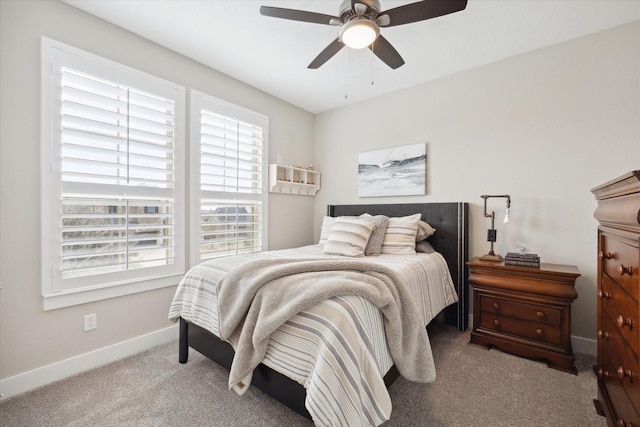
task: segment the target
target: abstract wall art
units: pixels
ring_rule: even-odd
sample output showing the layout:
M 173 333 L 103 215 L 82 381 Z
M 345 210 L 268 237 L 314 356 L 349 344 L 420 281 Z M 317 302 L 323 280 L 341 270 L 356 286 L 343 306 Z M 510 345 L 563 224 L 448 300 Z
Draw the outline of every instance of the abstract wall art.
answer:
M 358 197 L 394 196 L 421 195 L 426 194 L 426 143 L 419 143 L 386 149 L 359 153 L 358 162 Z

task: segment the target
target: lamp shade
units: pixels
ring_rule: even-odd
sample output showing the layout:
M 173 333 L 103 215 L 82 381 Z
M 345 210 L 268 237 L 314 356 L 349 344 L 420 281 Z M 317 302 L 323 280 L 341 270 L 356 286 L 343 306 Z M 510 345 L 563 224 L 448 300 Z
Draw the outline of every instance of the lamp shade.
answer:
M 379 34 L 379 28 L 376 23 L 365 18 L 356 18 L 343 24 L 339 32 L 340 41 L 349 47 L 356 49 L 365 48 L 375 41 Z
M 510 223 L 510 211 L 509 213 L 510 208 L 506 208 L 505 216 L 503 222 L 503 223 L 507 224 Z

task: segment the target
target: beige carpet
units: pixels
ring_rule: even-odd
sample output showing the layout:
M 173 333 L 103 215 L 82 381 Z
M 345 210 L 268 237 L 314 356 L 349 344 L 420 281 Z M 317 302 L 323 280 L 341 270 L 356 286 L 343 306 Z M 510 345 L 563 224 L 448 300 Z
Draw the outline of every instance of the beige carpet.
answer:
M 227 371 L 192 350 L 187 365 L 177 363 L 178 342 L 157 347 L 141 354 L 0 402 L 0 425 L 5 427 L 50 426 L 312 426 L 311 422 L 303 418 L 254 388 L 241 397 L 227 391 Z M 606 426 L 606 420 L 596 414 L 592 401 L 596 396 L 596 378 L 591 370 L 596 358 L 577 354 L 577 376 L 550 369 L 543 363 L 520 358 L 494 350 L 488 350 L 469 344 L 469 332 L 461 333 L 450 327 L 440 327 L 430 332 L 437 372 L 436 382 L 429 384 L 415 384 L 400 378 L 389 388 L 393 404 L 392 418 L 383 426 Z

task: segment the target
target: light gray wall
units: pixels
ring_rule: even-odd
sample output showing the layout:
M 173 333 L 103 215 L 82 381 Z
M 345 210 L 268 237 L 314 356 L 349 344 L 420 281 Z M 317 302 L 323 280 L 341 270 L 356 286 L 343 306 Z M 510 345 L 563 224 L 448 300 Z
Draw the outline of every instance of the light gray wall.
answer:
M 39 188 L 40 100 L 40 37 L 45 36 L 160 77 L 232 102 L 270 117 L 269 161 L 274 163 L 278 152 L 287 162 L 306 164 L 313 149 L 314 116 L 249 86 L 58 1 L 0 1 L 0 8 L 0 196 L 0 280 L 4 289 L 0 292 L 0 380 L 9 377 L 171 326 L 167 319 L 168 309 L 174 292 L 174 287 L 62 309 L 43 312 L 40 291 L 40 192 Z M 273 249 L 310 244 L 312 239 L 313 198 L 273 194 L 269 204 L 269 247 Z M 83 316 L 90 313 L 98 313 L 98 330 L 83 332 Z
M 505 225 L 496 220 L 498 231 L 497 254 L 515 250 L 519 242 L 525 242 L 530 252 L 539 253 L 543 262 L 577 265 L 582 274 L 576 285 L 579 296 L 573 305 L 572 332 L 573 336 L 594 339 L 596 330 L 596 222 L 592 216 L 596 203 L 589 189 L 640 166 L 640 20 L 630 24 L 474 69 L 371 100 L 316 115 L 315 163 L 323 173 L 323 186 L 316 198 L 314 231 L 316 240 L 327 204 L 465 201 L 470 203 L 470 255 L 478 256 L 488 252 L 486 233 L 491 221 L 483 217 L 482 194 L 510 194 L 512 198 L 511 224 Z M 427 143 L 427 196 L 359 198 L 357 194 L 357 156 L 361 152 L 415 143 Z M 493 198 L 488 205 L 500 216 L 504 214 L 505 201 Z
M 0 282 L 0 380 L 170 326 L 166 316 L 174 287 L 44 313 L 40 295 L 40 252 L 39 207 L 40 39 L 43 35 L 241 105 L 270 116 L 270 163 L 280 156 L 285 163 L 307 164 L 311 159 L 322 173 L 322 189 L 315 198 L 270 194 L 269 247 L 273 249 L 309 244 L 319 237 L 319 225 L 328 203 L 467 201 L 471 203 L 471 254 L 478 255 L 487 252 L 486 231 L 489 222 L 482 217 L 481 194 L 509 192 L 513 198 L 512 223 L 507 230 L 500 224 L 497 251 L 503 253 L 523 241 L 546 262 L 577 264 L 584 275 L 578 282 L 579 298 L 574 305 L 573 334 L 593 339 L 595 331 L 595 222 L 591 217 L 596 204 L 588 189 L 620 174 L 640 167 L 640 61 L 639 54 L 640 26 L 639 22 L 452 76 L 357 105 L 314 116 L 139 37 L 57 1 L 0 1 Z M 420 142 L 428 143 L 428 196 L 367 199 L 357 198 L 357 156 L 358 152 Z M 82 331 L 83 315 L 95 312 L 99 314 L 99 328 L 87 334 Z M 499 201 L 492 208 L 502 209 Z

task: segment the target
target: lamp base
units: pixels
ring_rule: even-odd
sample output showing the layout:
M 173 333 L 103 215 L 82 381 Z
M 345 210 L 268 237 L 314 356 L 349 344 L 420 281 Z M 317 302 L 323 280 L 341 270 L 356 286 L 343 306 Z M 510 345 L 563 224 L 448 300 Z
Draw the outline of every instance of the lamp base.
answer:
M 501 262 L 504 260 L 502 256 L 493 254 L 486 254 L 478 258 L 481 260 L 486 261 L 497 262 Z

